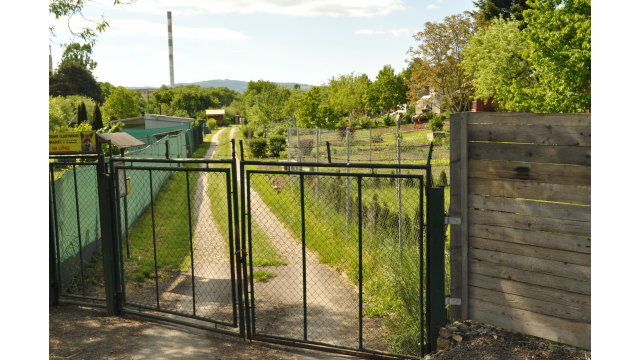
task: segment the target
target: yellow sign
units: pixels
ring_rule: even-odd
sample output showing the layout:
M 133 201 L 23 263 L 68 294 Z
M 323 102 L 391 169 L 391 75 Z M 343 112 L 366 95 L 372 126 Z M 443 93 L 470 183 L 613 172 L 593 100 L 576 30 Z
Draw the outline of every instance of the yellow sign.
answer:
M 49 133 L 49 153 L 97 153 L 96 136 L 95 132 L 60 132 L 56 133 Z

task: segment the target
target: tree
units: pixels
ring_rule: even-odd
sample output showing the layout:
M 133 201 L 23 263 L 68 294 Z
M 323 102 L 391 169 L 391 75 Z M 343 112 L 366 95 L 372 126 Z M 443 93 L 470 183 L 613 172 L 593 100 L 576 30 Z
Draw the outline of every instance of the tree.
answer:
M 340 113 L 351 113 L 357 110 L 364 111 L 365 107 L 364 95 L 367 87 L 369 86 L 369 80 L 366 74 L 359 75 L 359 74 L 352 73 L 348 75 L 339 75 L 337 78 L 333 77 L 329 80 L 328 88 L 329 100 L 330 105 L 337 109 Z
M 78 63 L 73 61 L 68 61 L 61 64 L 57 72 L 49 77 L 49 95 L 54 96 L 83 95 L 92 98 L 97 102 L 101 103 L 103 99 L 100 87 L 90 72 L 84 67 Z
M 477 23 L 467 15 L 458 14 L 446 17 L 441 23 L 431 22 L 426 22 L 423 30 L 414 35 L 414 39 L 422 43 L 416 48 L 411 47 L 407 53 L 412 57 L 408 61 L 413 64 L 411 76 L 408 82 L 409 86 L 408 98 L 413 102 L 419 100 L 427 87 L 438 97 L 442 99 L 442 105 L 445 110 L 456 112 L 467 111 L 470 107 L 473 93 L 472 78 L 464 72 L 461 66 L 463 59 L 462 49 L 465 47 L 477 30 Z
M 98 64 L 89 57 L 92 53 L 92 48 L 90 44 L 81 45 L 77 43 L 72 43 L 67 45 L 62 55 L 61 63 L 59 65 L 65 62 L 70 61 L 76 62 L 83 66 L 90 72 L 94 70 L 97 65 Z
M 479 1 L 473 1 L 474 6 L 479 9 L 472 13 L 487 21 L 489 21 L 497 18 L 508 19 L 514 16 L 516 20 L 523 21 L 523 11 L 529 9 L 530 7 L 527 3 L 528 0 L 477 0 Z M 519 24 L 523 26 L 523 23 Z
M 94 112 L 93 116 L 92 129 L 94 130 L 98 130 L 104 127 L 104 126 L 101 113 L 100 108 L 97 104 L 95 107 L 94 105 Z
M 307 91 L 304 96 L 299 101 L 298 109 L 296 113 L 300 126 L 304 128 L 312 128 L 319 127 L 325 129 L 334 129 L 338 126 L 340 119 L 338 111 L 330 106 L 322 103 L 320 87 L 313 86 L 311 90 Z
M 103 97 L 106 99 L 116 88 L 116 87 L 108 82 L 100 82 L 98 83 L 101 89 Z
M 85 102 L 81 102 L 78 106 L 77 113 L 77 120 L 76 124 L 80 124 L 88 120 L 88 116 L 85 104 L 83 103 Z
M 266 128 L 276 122 L 285 120 L 292 115 L 288 101 L 291 95 L 291 90 L 272 82 L 261 80 L 256 81 L 250 81 L 242 99 L 242 105 L 240 110 L 246 114 L 248 122 Z
M 56 20 L 67 18 L 69 24 L 69 21 L 73 16 L 78 15 L 82 17 L 86 20 L 94 24 L 95 28 L 86 27 L 82 28 L 80 32 L 74 32 L 69 25 L 68 28 L 74 38 L 79 37 L 84 41 L 94 45 L 97 38 L 98 34 L 106 30 L 109 25 L 107 21 L 103 18 L 96 20 L 90 20 L 84 17 L 82 11 L 89 0 L 50 0 L 49 5 L 49 14 L 54 15 Z M 119 0 L 113 0 L 114 5 L 127 5 L 135 2 L 138 0 L 131 0 L 127 1 Z M 49 29 L 51 37 L 55 37 L 55 26 L 51 25 Z
M 388 113 L 389 109 L 406 103 L 407 99 L 406 95 L 409 90 L 406 85 L 403 78 L 402 73 L 396 75 L 394 70 L 390 65 L 386 65 L 379 72 L 375 81 L 365 88 L 364 95 L 364 101 L 368 110 L 377 113 Z
M 68 119 L 64 111 L 61 106 L 60 102 L 56 101 L 56 99 L 49 95 L 49 131 L 62 131 L 66 130 L 67 126 Z
M 134 92 L 123 87 L 118 87 L 106 100 L 104 104 L 104 110 L 109 119 L 115 120 L 139 116 L 138 108 L 134 98 Z
M 529 26 L 522 32 L 529 46 L 523 53 L 523 58 L 531 63 L 535 81 L 533 87 L 520 87 L 517 83 L 512 85 L 513 99 L 517 105 L 514 109 L 518 111 L 547 112 L 584 112 L 591 108 L 591 0 L 530 0 L 531 9 L 524 11 L 524 20 Z
M 490 22 L 490 26 L 479 30 L 463 51 L 463 67 L 465 71 L 473 80 L 473 85 L 476 99 L 481 99 L 486 102 L 493 97 L 493 106 L 498 110 L 514 110 L 520 108 L 514 102 L 512 87 L 517 88 L 529 87 L 533 86 L 535 80 L 530 62 L 523 58 L 522 53 L 529 48 L 529 43 L 525 40 L 523 32 L 519 30 L 521 23 L 514 18 L 510 20 L 497 18 Z

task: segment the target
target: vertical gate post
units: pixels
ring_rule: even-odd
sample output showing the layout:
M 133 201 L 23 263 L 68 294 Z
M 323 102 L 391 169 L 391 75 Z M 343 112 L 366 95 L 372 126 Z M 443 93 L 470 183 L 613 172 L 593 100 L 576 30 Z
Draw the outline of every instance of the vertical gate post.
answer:
M 347 240 L 349 236 L 350 210 L 350 178 L 351 177 L 347 176 L 346 181 L 346 226 Z M 346 162 L 348 167 L 350 162 L 350 129 L 348 126 L 346 129 Z M 346 171 L 350 174 L 350 169 L 351 168 L 347 167 Z
M 402 183 L 400 178 L 397 179 L 397 191 L 398 205 L 399 205 L 398 209 L 398 213 L 399 217 L 398 222 L 399 246 L 401 254 L 402 252 L 403 243 L 402 236 L 402 192 L 401 185 Z M 398 133 L 396 141 L 397 151 L 398 164 L 401 165 L 400 135 Z M 396 172 L 398 174 L 402 174 L 399 167 Z
M 316 162 L 319 163 L 319 151 L 320 135 L 320 131 L 318 127 L 316 127 Z M 319 179 L 320 181 L 319 176 L 315 175 L 315 187 L 316 203 L 318 203 L 319 199 L 319 184 L 320 186 Z M 319 167 L 316 167 L 316 172 L 319 172 Z
M 427 290 L 429 298 L 429 309 L 427 310 L 430 314 L 428 328 L 428 338 L 430 345 L 431 351 L 435 350 L 435 346 L 438 336 L 438 327 L 442 326 L 446 321 L 445 296 L 445 245 L 444 222 L 444 188 L 428 188 L 428 228 L 429 234 L 428 255 L 428 265 L 429 287 Z
M 243 163 L 244 159 L 243 142 L 239 141 L 240 155 L 240 175 L 238 180 L 238 171 L 236 157 L 236 139 L 231 139 L 232 156 L 231 175 L 233 202 L 233 220 L 236 251 L 236 265 L 238 294 L 237 299 L 239 318 L 239 331 L 241 337 L 251 336 L 251 327 L 248 321 L 249 317 L 248 287 L 247 266 L 247 260 L 245 246 L 245 210 L 244 165 Z M 240 206 L 238 203 L 238 182 L 240 182 Z
M 53 208 L 53 200 L 50 187 L 49 192 L 49 200 L 50 198 L 49 207 L 49 281 L 50 285 L 49 290 L 49 306 L 58 305 L 59 296 L 57 278 L 58 280 L 56 259 L 55 242 L 54 231 Z M 54 185 L 53 176 L 50 183 L 52 187 Z
M 118 260 L 114 244 L 114 224 L 112 204 L 112 199 L 116 194 L 116 189 L 113 189 L 110 179 L 112 175 L 106 174 L 103 155 L 99 153 L 98 160 L 98 196 L 100 213 L 101 237 L 103 256 L 103 264 L 105 280 L 105 293 L 108 316 L 118 315 L 120 307 L 118 303 L 119 300 L 116 295 L 118 284 L 118 279 L 116 271 Z

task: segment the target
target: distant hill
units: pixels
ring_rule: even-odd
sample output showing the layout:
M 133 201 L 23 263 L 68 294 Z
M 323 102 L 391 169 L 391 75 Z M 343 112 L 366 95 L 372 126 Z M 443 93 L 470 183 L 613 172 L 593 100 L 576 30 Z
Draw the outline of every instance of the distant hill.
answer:
M 232 90 L 240 92 L 244 92 L 247 88 L 248 82 L 244 81 L 224 79 L 225 80 L 212 80 L 190 83 L 179 83 L 175 84 L 176 86 L 181 85 L 198 85 L 202 87 L 226 87 Z M 296 83 L 289 82 L 285 83 L 278 83 L 276 84 L 288 87 L 293 88 Z M 304 84 L 299 84 L 302 90 L 306 90 L 310 89 L 312 85 Z M 133 89 L 156 88 L 158 87 L 125 87 L 128 89 Z

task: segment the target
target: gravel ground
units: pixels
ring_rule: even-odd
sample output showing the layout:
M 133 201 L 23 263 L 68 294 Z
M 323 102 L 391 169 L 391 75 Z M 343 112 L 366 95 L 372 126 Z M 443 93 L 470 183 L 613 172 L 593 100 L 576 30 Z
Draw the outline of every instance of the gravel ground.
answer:
M 194 359 L 295 359 L 299 360 L 320 359 L 354 359 L 352 357 L 256 342 L 246 342 L 241 339 L 198 329 L 154 321 L 150 321 L 138 316 L 124 315 L 117 317 L 107 317 L 104 310 L 70 305 L 62 305 L 49 308 L 49 359 L 58 359 Z
M 537 338 L 530 338 L 518 333 L 500 329 L 486 334 L 481 333 L 473 337 L 465 336 L 461 343 L 452 340 L 453 346 L 424 358 L 430 360 L 455 360 L 470 359 L 493 360 L 524 360 L 543 359 L 566 360 L 591 359 L 591 353 L 568 346 L 561 346 L 553 345 L 547 341 Z M 466 322 L 466 324 L 475 326 L 477 328 L 489 328 L 482 324 L 474 322 Z

